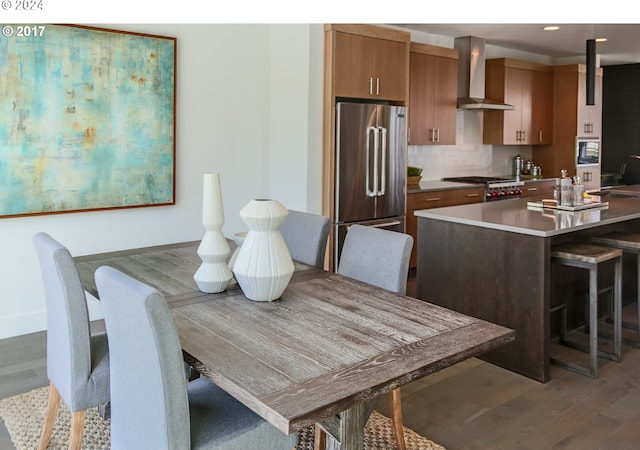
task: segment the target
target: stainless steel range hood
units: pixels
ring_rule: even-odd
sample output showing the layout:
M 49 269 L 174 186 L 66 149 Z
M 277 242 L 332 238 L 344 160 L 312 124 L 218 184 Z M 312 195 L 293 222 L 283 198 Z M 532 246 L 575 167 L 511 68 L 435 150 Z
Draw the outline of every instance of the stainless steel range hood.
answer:
M 459 51 L 458 82 L 458 92 L 457 109 L 480 111 L 489 110 L 513 110 L 514 106 L 484 98 L 485 92 L 485 40 L 477 37 L 468 36 L 456 38 L 454 42 L 454 47 Z

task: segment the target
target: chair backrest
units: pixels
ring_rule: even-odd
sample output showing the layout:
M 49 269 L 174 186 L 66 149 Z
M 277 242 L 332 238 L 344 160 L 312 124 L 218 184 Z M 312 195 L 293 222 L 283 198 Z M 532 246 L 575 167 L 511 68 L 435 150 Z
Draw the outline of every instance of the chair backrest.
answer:
M 40 232 L 35 235 L 33 239 L 38 256 L 44 285 L 47 310 L 47 377 L 53 382 L 63 398 L 72 411 L 76 411 L 75 393 L 83 390 L 77 388 L 86 384 L 91 372 L 91 351 L 89 314 L 84 291 L 75 264 L 69 251 L 61 244 L 46 233 Z
M 111 378 L 111 441 L 113 449 L 188 449 L 190 445 L 190 417 L 180 342 L 165 299 L 158 291 L 111 267 L 102 266 L 95 273 L 96 284 L 103 307 L 106 328 L 109 341 Z
M 632 155 L 626 159 L 621 168 L 622 183 L 626 185 L 633 185 L 640 184 L 640 156 L 636 155 Z
M 280 227 L 280 231 L 290 252 L 292 258 L 297 261 L 319 268 L 324 268 L 326 248 L 330 227 L 330 219 L 327 217 L 311 213 L 289 210 L 289 214 L 285 221 Z
M 338 268 L 338 273 L 403 295 L 406 293 L 406 288 L 410 256 L 413 244 L 413 239 L 410 235 L 378 228 L 359 225 L 351 225 L 347 231 Z

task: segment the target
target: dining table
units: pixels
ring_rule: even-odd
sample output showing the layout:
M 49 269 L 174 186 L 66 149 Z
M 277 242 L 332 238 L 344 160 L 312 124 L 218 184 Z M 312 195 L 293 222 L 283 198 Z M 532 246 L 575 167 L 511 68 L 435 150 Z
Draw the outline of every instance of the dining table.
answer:
M 285 434 L 293 433 L 317 423 L 328 433 L 327 447 L 348 450 L 363 450 L 365 424 L 380 396 L 396 388 L 514 340 L 516 335 L 511 329 L 441 307 L 426 301 L 398 294 L 331 272 L 311 267 L 294 261 L 295 271 L 281 298 L 270 302 L 250 301 L 235 282 L 221 293 L 201 293 L 192 277 L 201 263 L 197 253 L 198 241 L 179 243 L 74 257 L 83 287 L 89 293 L 99 299 L 93 274 L 99 266 L 111 266 L 157 289 L 166 298 L 185 355 L 197 363 L 199 369 L 216 384 Z

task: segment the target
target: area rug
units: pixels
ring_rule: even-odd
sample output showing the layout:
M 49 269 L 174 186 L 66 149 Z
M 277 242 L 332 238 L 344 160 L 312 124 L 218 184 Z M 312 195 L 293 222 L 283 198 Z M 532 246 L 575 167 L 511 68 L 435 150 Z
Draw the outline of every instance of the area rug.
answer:
M 31 450 L 37 448 L 47 404 L 48 386 L 27 393 L 0 400 L 0 414 L 17 450 Z M 364 450 L 391 450 L 396 448 L 390 419 L 374 411 L 366 425 Z M 109 420 L 103 420 L 99 415 L 96 407 L 86 411 L 84 434 L 82 450 L 108 450 L 110 446 L 110 437 Z M 66 449 L 68 445 L 70 421 L 70 413 L 64 402 L 61 402 L 49 447 L 52 450 L 61 450 Z M 446 450 L 442 447 L 405 427 L 405 439 L 408 450 Z M 299 432 L 299 441 L 295 450 L 312 450 L 314 437 L 313 426 Z

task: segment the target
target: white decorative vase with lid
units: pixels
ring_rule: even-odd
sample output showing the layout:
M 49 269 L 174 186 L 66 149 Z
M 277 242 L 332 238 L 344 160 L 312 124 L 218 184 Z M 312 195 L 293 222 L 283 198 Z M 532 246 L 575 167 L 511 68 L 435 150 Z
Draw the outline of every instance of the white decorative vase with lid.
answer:
M 233 272 L 238 283 L 247 298 L 256 301 L 270 301 L 280 298 L 291 278 L 294 271 L 293 261 L 279 228 L 288 215 L 288 211 L 278 200 L 262 199 L 257 199 L 248 203 L 240 212 L 240 216 L 246 224 L 249 229 L 233 266 Z

